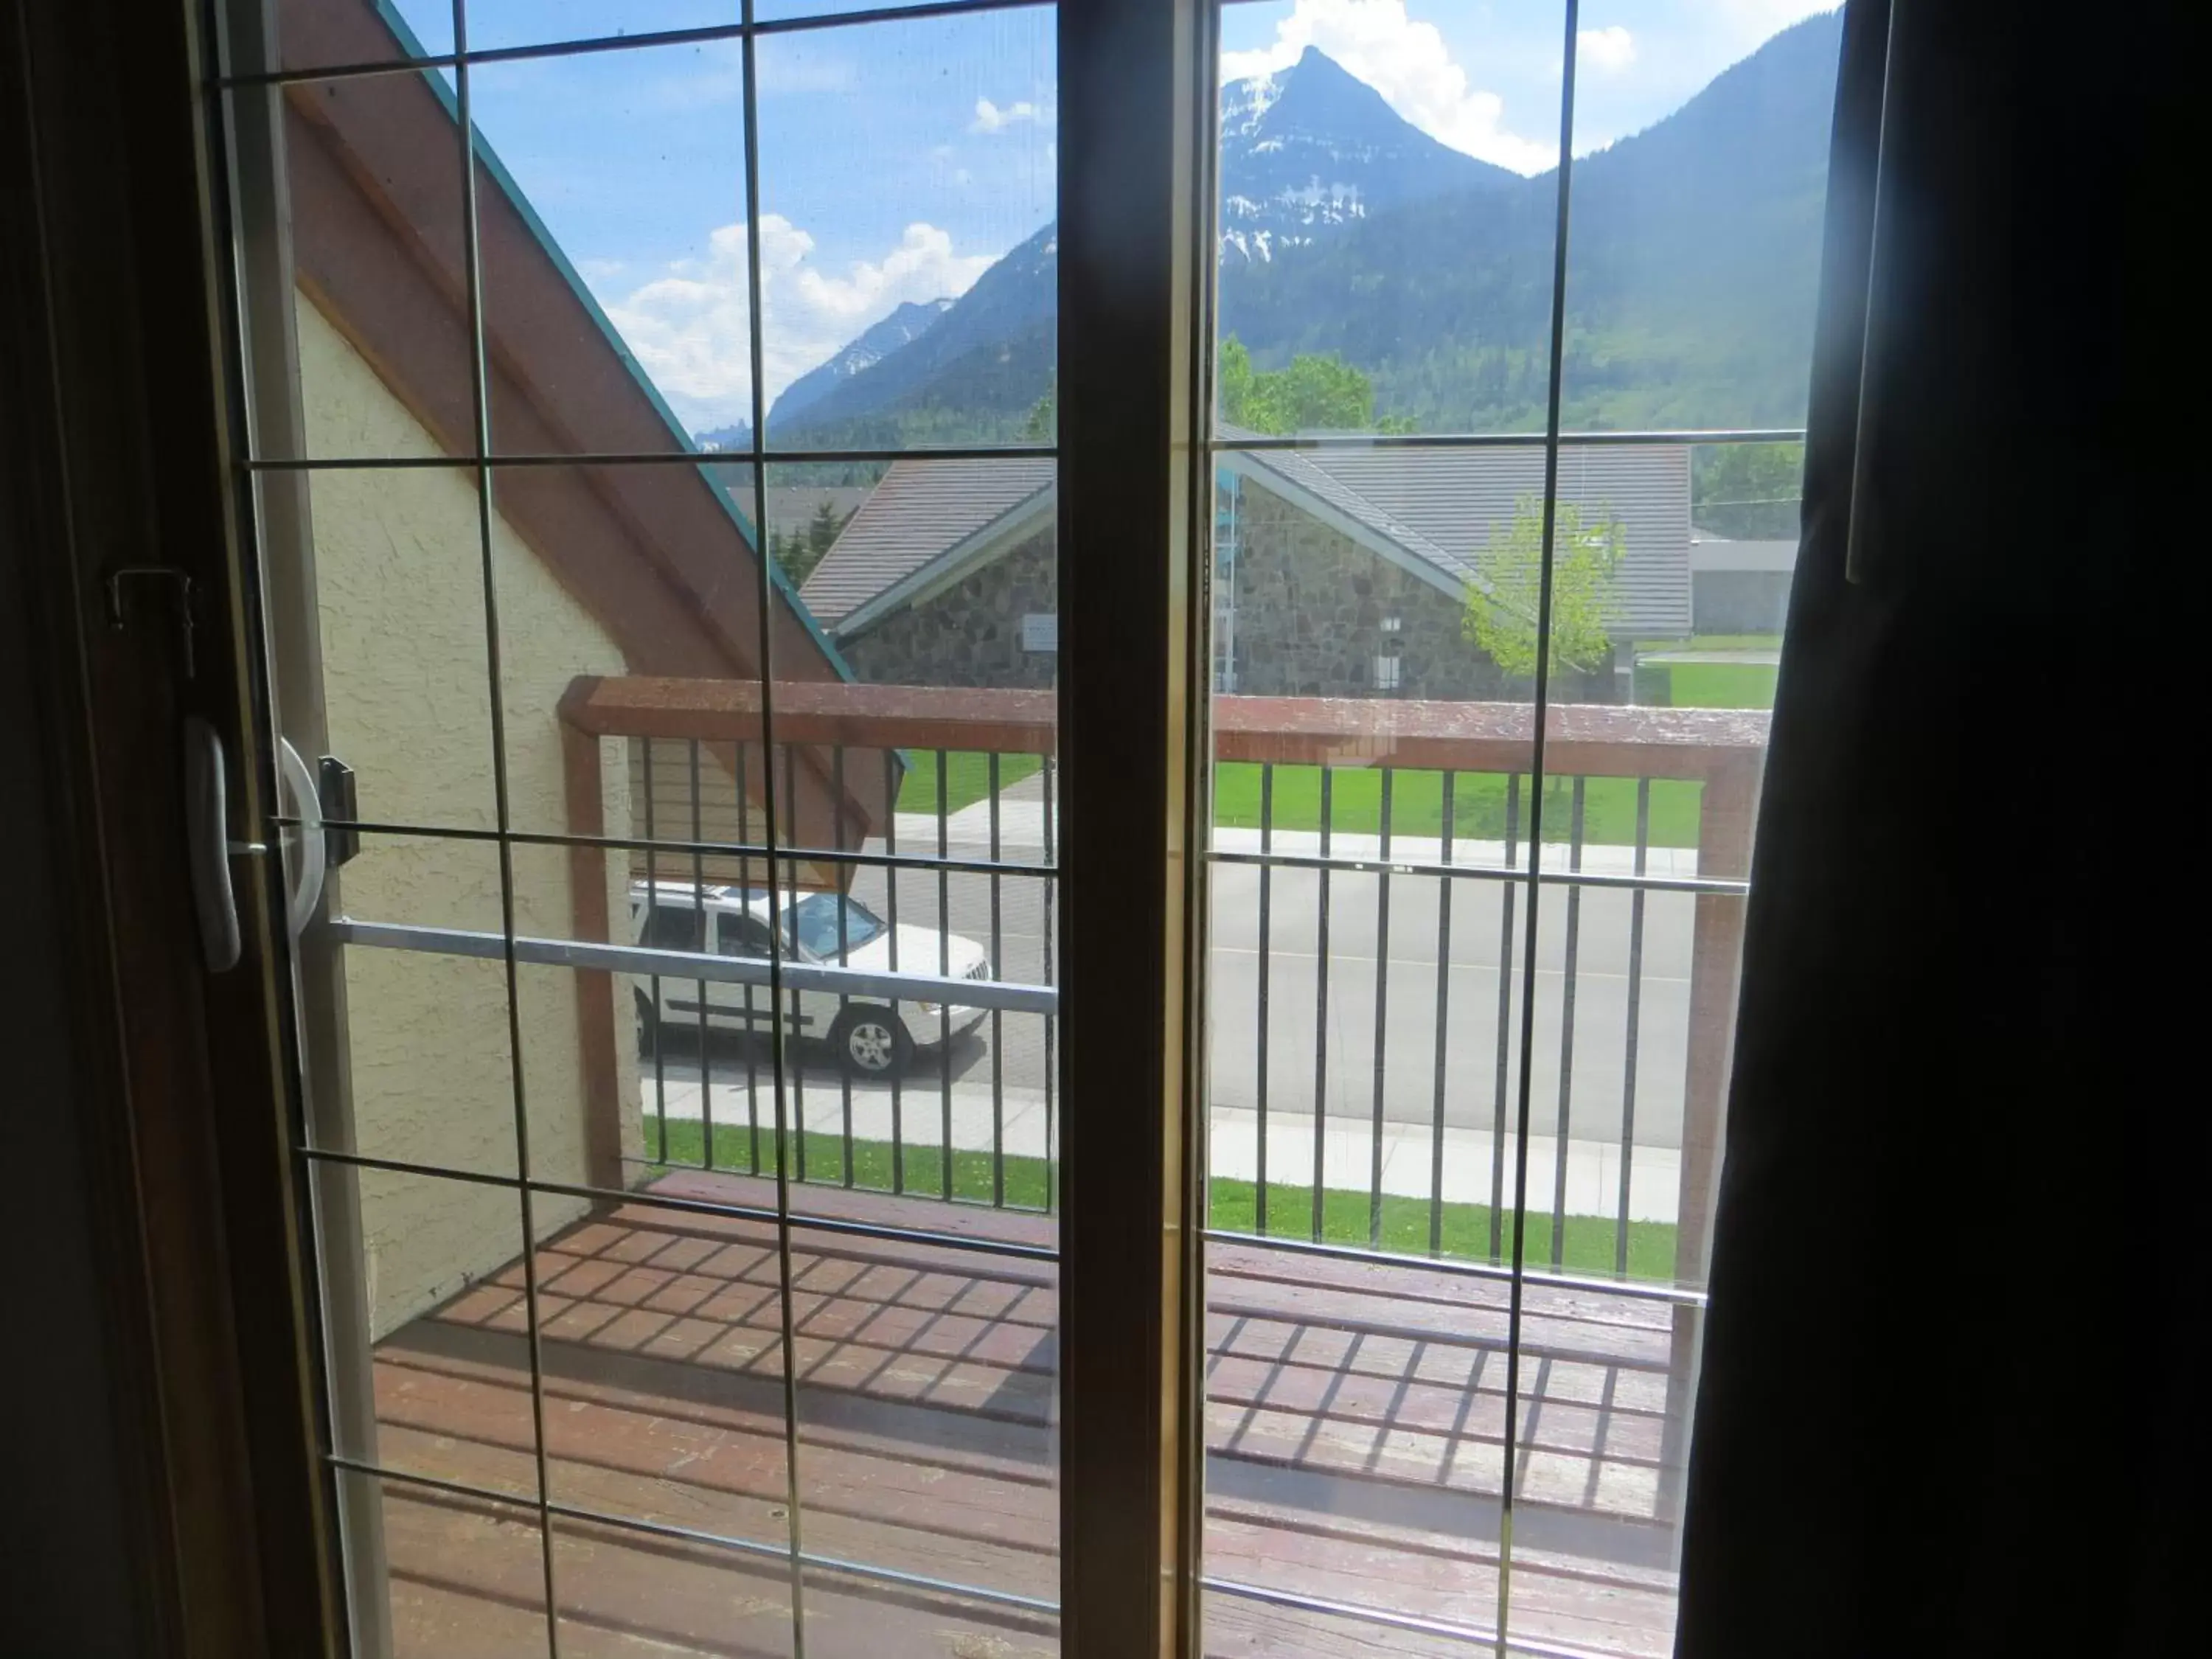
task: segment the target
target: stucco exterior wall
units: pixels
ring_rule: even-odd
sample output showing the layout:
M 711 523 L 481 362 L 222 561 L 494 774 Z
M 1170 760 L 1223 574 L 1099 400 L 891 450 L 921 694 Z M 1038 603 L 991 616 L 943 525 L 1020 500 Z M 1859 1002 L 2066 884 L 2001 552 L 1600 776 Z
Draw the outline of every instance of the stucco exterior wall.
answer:
M 1024 615 L 1057 613 L 1054 533 L 1047 528 L 945 589 L 902 609 L 866 631 L 840 641 L 840 647 L 858 678 L 870 684 L 1050 689 L 1056 684 L 1057 655 L 1024 650 L 1020 630 Z
M 364 819 L 438 827 L 490 828 L 495 822 L 477 494 L 466 467 L 322 471 L 310 486 L 325 701 L 331 750 L 355 769 Z M 344 1021 L 357 1151 L 474 1172 L 516 1174 L 514 1098 L 503 964 L 360 947 L 346 952 Z M 575 674 L 626 672 L 623 654 L 502 519 L 493 518 L 491 556 L 501 610 L 507 775 L 513 823 L 552 829 L 567 821 L 556 701 Z M 379 1336 L 513 1260 L 522 1248 L 516 1194 L 495 1187 L 363 1170 L 359 1180 L 372 1318 Z M 523 968 L 516 996 L 533 1176 L 570 1184 L 584 1180 L 587 1109 L 617 1109 L 626 1149 L 641 1146 L 635 1045 L 618 1039 L 618 1101 L 585 1100 L 574 983 L 567 971 Z M 362 855 L 334 877 L 344 911 L 357 917 L 497 930 L 501 924 L 500 863 L 489 843 L 370 836 Z M 312 453 L 436 457 L 435 442 L 305 295 L 297 308 L 303 399 Z M 520 847 L 514 851 L 515 927 L 525 934 L 575 935 L 565 852 Z M 629 823 L 627 767 L 611 745 L 602 757 L 611 834 Z M 583 1200 L 539 1195 L 532 1200 L 540 1236 L 582 1213 Z M 619 931 L 628 921 L 624 872 L 610 860 L 609 912 Z

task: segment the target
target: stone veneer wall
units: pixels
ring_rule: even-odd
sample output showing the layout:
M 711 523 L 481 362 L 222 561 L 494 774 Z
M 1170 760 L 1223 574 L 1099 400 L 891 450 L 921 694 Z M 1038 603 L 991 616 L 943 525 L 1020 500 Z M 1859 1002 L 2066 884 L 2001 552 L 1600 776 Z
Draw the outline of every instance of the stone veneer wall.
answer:
M 1462 636 L 1463 599 L 1373 552 L 1248 479 L 1242 487 L 1234 586 L 1236 690 L 1245 695 L 1519 702 L 1532 696 L 1529 685 L 1507 678 L 1486 654 Z M 1569 674 L 1552 689 L 1556 702 L 1610 702 L 1616 696 L 1610 662 L 1592 674 Z M 1217 566 L 1214 598 L 1217 650 L 1228 637 L 1231 581 L 1224 561 Z M 1401 670 L 1395 691 L 1376 691 L 1375 662 L 1395 639 Z M 1401 623 L 1395 635 L 1385 633 L 1383 621 L 1395 614 Z
M 1522 701 L 1532 695 L 1527 684 L 1510 681 L 1489 658 L 1462 635 L 1462 599 L 1359 545 L 1281 498 L 1247 481 L 1243 489 L 1235 591 L 1236 690 L 1244 695 Z M 1055 684 L 1056 656 L 1022 649 L 1021 619 L 1025 614 L 1056 612 L 1053 531 L 1046 529 L 944 590 L 838 644 L 858 677 L 872 684 L 1048 688 Z M 1611 702 L 1619 696 L 1609 661 L 1594 674 L 1569 674 L 1552 690 L 1556 702 Z M 1377 692 L 1375 660 L 1395 638 L 1402 667 L 1395 692 Z M 1227 637 L 1228 577 L 1218 569 L 1214 593 L 1217 649 Z M 1401 624 L 1395 635 L 1384 633 L 1383 620 L 1395 613 Z
M 1057 655 L 1024 650 L 1020 629 L 1024 615 L 1057 613 L 1054 532 L 1048 527 L 941 592 L 896 612 L 864 633 L 839 641 L 839 647 L 859 678 L 871 684 L 1048 689 L 1056 684 Z

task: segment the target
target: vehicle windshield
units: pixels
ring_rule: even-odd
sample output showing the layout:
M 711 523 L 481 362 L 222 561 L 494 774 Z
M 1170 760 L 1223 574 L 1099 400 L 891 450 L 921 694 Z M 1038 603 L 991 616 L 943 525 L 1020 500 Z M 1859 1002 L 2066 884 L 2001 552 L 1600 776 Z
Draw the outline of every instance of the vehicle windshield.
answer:
M 856 951 L 884 932 L 885 923 L 858 902 L 829 892 L 814 892 L 799 897 L 785 912 L 787 934 L 803 951 L 817 958 L 836 961 L 842 950 Z M 842 939 L 840 920 L 841 908 L 843 918 Z

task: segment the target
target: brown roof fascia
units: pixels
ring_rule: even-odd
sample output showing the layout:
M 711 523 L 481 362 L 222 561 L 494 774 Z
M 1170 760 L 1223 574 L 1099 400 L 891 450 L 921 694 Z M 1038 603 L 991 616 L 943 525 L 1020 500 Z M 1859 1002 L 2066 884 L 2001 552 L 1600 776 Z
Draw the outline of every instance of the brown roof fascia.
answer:
M 285 88 L 292 240 L 297 280 L 449 454 L 475 453 L 459 131 L 422 72 L 296 83 Z M 499 511 L 639 669 L 683 676 L 758 678 L 758 556 L 699 471 L 686 464 L 493 468 Z M 495 453 L 683 454 L 685 447 L 520 211 L 486 167 L 478 164 L 477 190 L 489 413 Z M 287 48 L 317 62 L 370 62 L 397 56 L 397 43 L 370 7 L 342 0 L 283 0 Z M 779 594 L 772 610 L 772 659 L 779 681 L 842 683 L 812 631 Z M 826 757 L 805 755 L 801 821 L 832 822 Z M 848 779 L 843 817 L 876 823 L 884 805 L 881 779 Z M 748 494 L 750 475 L 738 463 L 729 471 Z

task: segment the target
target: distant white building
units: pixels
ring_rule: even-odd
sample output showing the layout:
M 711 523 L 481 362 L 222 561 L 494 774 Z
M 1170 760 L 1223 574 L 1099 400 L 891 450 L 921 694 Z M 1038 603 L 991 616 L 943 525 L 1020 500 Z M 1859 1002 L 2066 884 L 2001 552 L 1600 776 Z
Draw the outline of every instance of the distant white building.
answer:
M 1784 627 L 1799 544 L 1796 539 L 1736 540 L 1692 526 L 1688 544 L 1693 630 L 1699 635 L 1778 635 Z

